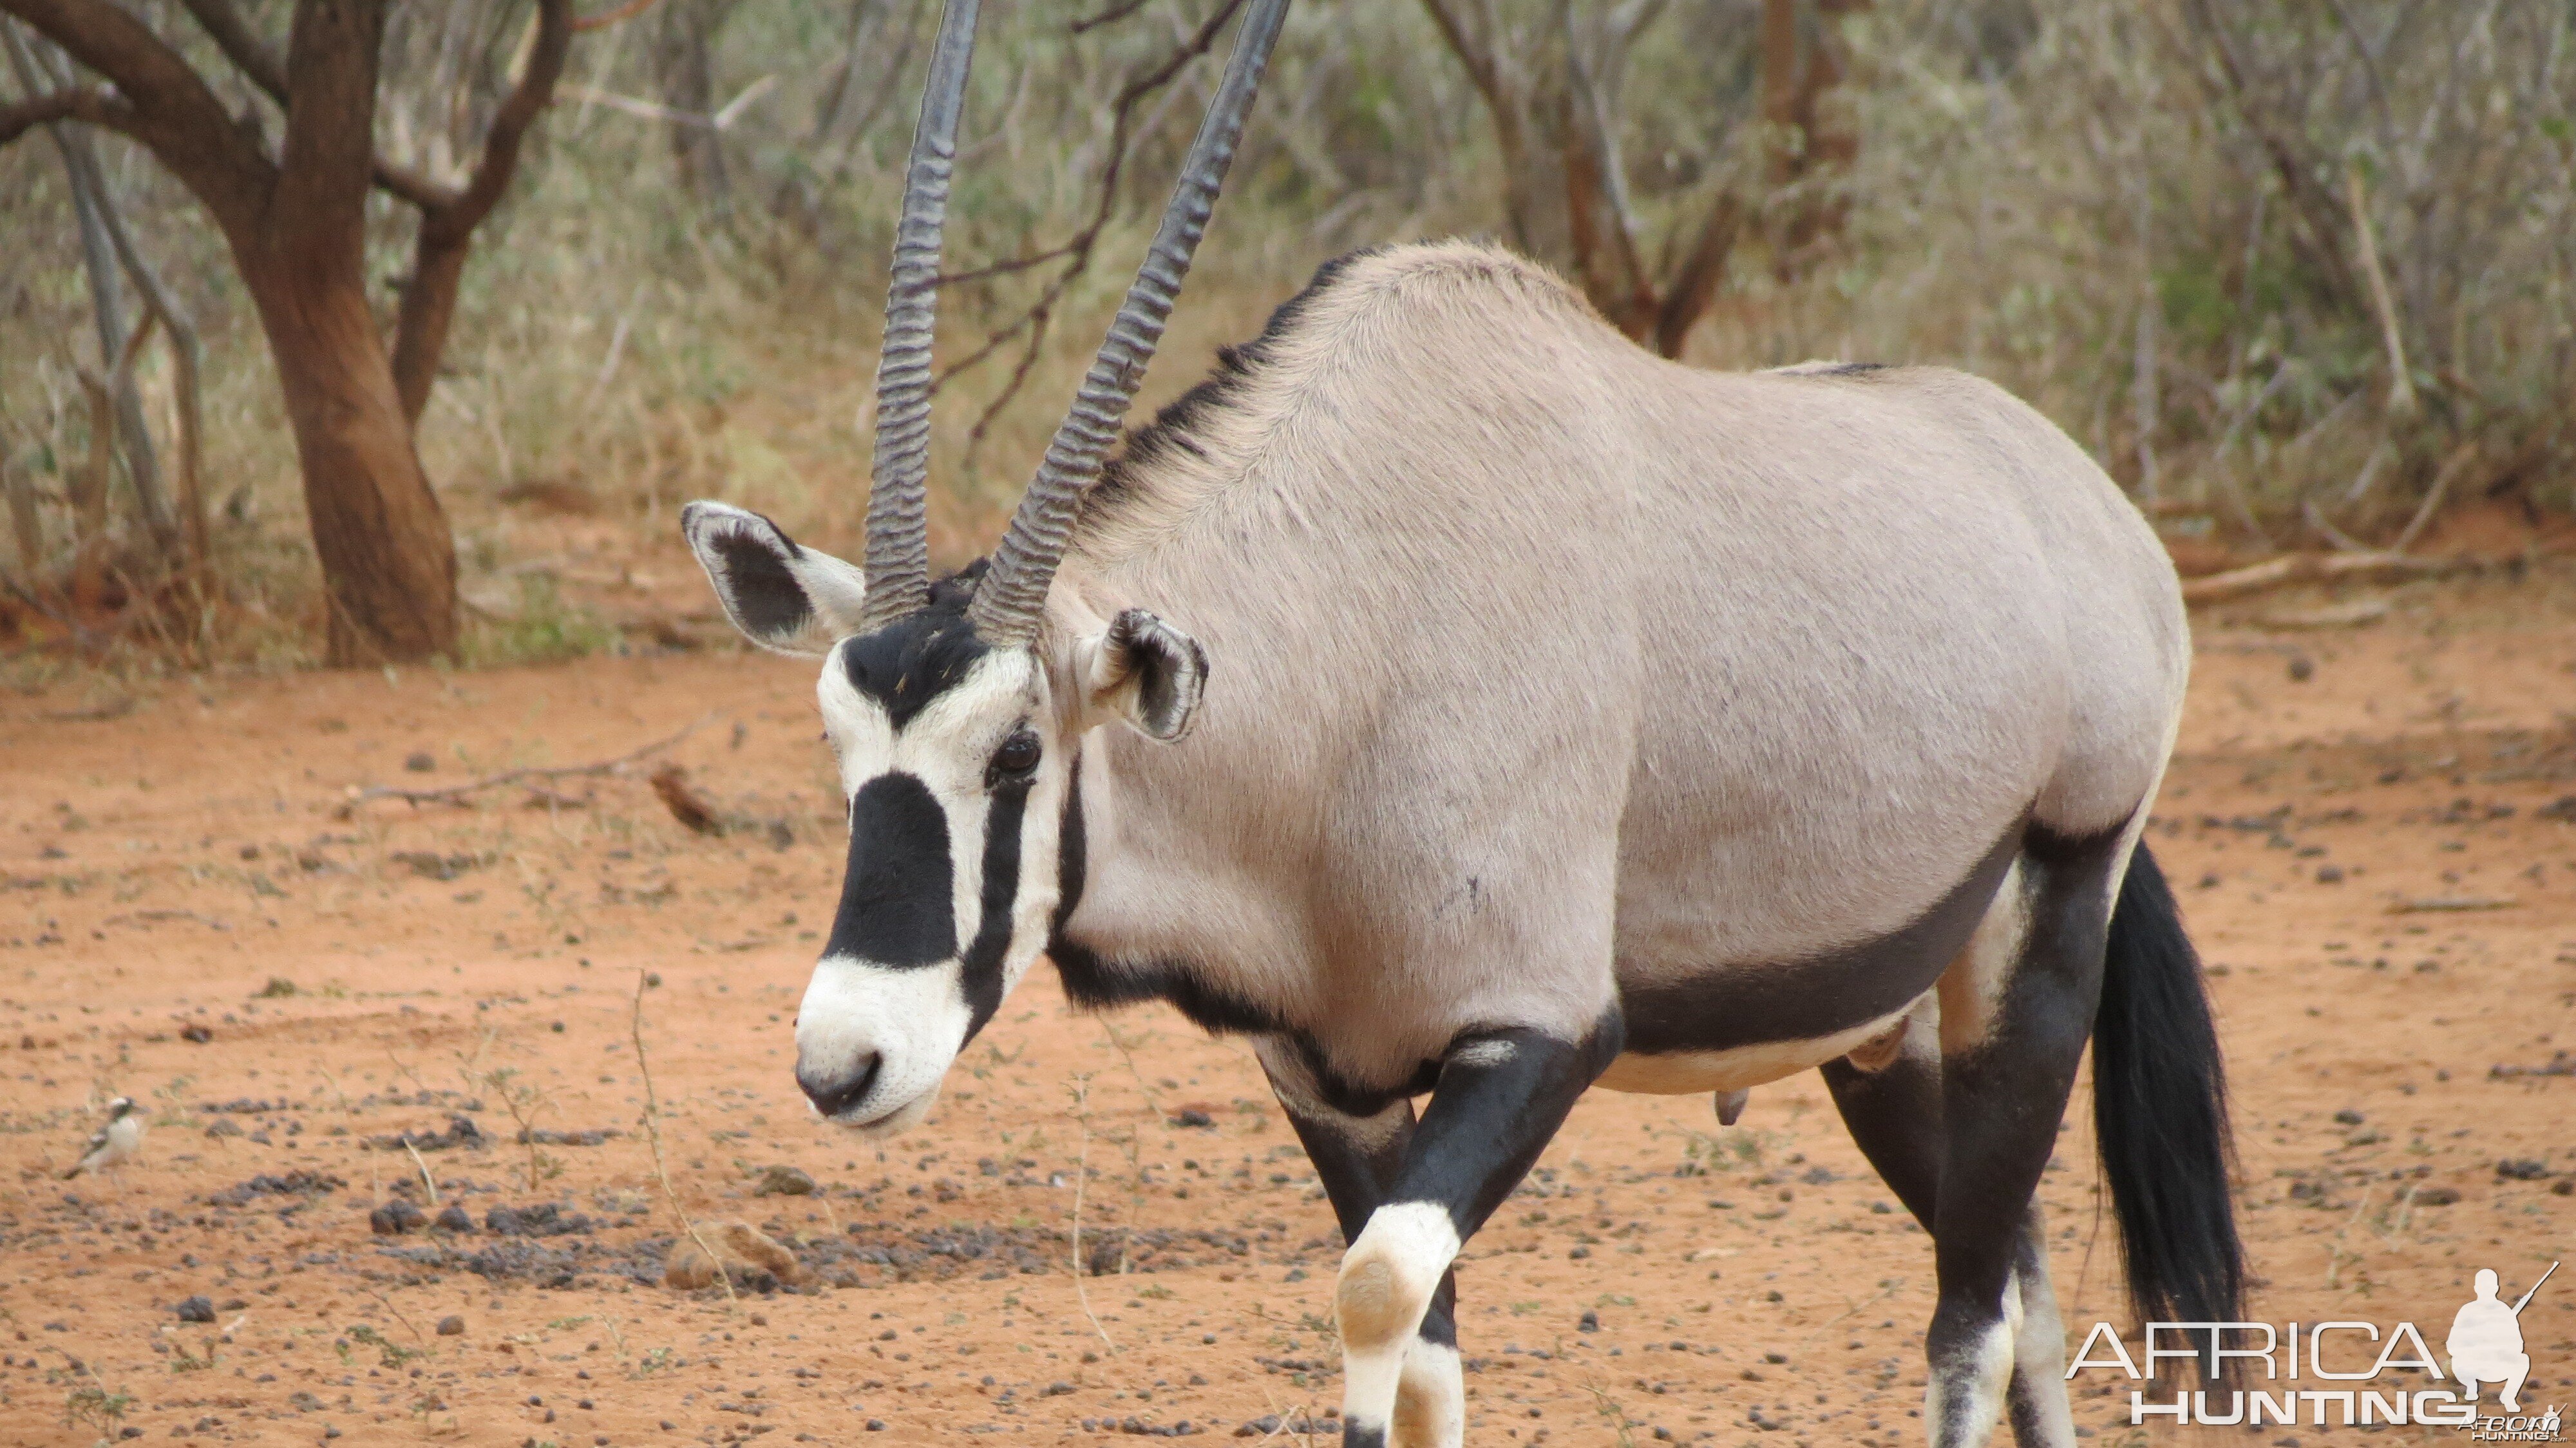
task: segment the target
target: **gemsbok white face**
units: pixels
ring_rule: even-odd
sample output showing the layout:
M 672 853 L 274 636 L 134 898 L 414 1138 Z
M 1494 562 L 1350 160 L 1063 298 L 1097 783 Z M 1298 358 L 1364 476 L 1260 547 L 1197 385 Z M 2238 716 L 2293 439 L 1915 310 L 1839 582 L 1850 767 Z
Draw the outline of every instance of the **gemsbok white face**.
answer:
M 682 528 L 734 622 L 758 645 L 826 660 L 817 695 L 847 801 L 851 853 L 831 936 L 797 1017 L 797 1082 L 823 1117 L 865 1131 L 898 1132 L 927 1116 L 945 1070 L 1047 945 L 1065 863 L 1060 842 L 1080 735 L 1112 717 L 1166 742 L 1186 729 L 1206 672 L 1199 645 L 1141 608 L 1100 620 L 1072 607 L 1050 622 L 1047 595 L 1082 494 L 1096 478 L 1144 373 L 1206 224 L 1285 13 L 1285 0 L 1253 4 L 1143 265 L 991 561 L 933 585 L 926 540 L 932 340 L 941 233 L 978 12 L 977 0 L 947 0 L 930 61 L 889 275 L 864 569 L 797 545 L 764 516 L 714 502 L 689 504 Z
M 1161 741 L 1187 729 L 1207 667 L 1195 641 L 1135 608 L 1084 634 L 1050 631 L 1026 644 L 994 645 L 978 633 L 967 612 L 975 578 L 941 581 L 924 606 L 866 631 L 865 582 L 857 567 L 794 543 L 764 516 L 702 501 L 684 510 L 683 529 L 735 624 L 764 648 L 823 658 L 816 699 L 836 761 L 850 829 L 846 875 L 830 935 L 797 1014 L 797 1081 L 819 1114 L 841 1125 L 889 1134 L 919 1123 L 934 1105 L 944 1073 L 1046 947 L 1061 892 L 1066 808 L 1082 733 L 1113 719 Z

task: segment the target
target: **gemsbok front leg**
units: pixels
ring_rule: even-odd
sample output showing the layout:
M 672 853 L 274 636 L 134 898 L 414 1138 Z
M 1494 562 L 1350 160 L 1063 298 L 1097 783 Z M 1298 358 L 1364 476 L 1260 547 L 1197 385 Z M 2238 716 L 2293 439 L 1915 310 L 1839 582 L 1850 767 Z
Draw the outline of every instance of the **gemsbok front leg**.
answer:
M 1326 1191 L 1346 1244 L 1355 1242 L 1397 1181 L 1416 1124 L 1412 1105 L 1403 1095 L 1390 1096 L 1372 1114 L 1356 1114 L 1344 1106 L 1365 1109 L 1369 1102 L 1328 1103 L 1295 1042 L 1273 1036 L 1255 1047 L 1277 1096 Z M 1393 1448 L 1459 1448 L 1463 1441 L 1464 1393 L 1455 1332 L 1455 1275 L 1444 1272 L 1432 1302 L 1404 1351 L 1389 1439 Z
M 1571 1106 L 1620 1050 L 1623 1030 L 1614 1014 L 1579 1041 L 1532 1029 L 1484 1030 L 1459 1037 L 1444 1054 L 1438 1081 L 1388 1189 L 1347 1251 L 1337 1278 L 1334 1307 L 1345 1360 L 1344 1448 L 1383 1448 L 1394 1418 L 1409 1348 L 1416 1343 L 1461 1247 L 1519 1182 L 1564 1120 Z

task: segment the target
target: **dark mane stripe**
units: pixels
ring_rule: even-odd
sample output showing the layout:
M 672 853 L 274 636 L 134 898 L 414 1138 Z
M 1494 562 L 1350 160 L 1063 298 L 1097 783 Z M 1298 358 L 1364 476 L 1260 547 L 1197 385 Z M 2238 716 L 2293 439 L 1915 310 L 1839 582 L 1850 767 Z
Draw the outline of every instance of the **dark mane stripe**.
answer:
M 1351 266 L 1385 249 L 1363 247 L 1322 263 L 1305 287 L 1275 308 L 1259 335 L 1245 343 L 1219 348 L 1216 365 L 1207 377 L 1158 412 L 1150 423 L 1129 433 L 1118 455 L 1105 463 L 1098 483 L 1085 495 L 1081 524 L 1091 525 L 1137 495 L 1140 473 L 1176 453 L 1205 456 L 1197 435 L 1209 418 L 1236 405 L 1251 382 L 1277 359 L 1278 347 L 1302 322 L 1318 298 L 1340 282 Z

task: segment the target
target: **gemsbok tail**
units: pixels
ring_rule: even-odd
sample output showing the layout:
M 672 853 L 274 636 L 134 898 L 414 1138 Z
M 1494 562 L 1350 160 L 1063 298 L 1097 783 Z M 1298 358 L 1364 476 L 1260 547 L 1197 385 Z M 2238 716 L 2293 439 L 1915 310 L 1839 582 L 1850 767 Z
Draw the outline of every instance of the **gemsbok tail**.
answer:
M 2099 1154 L 2120 1229 L 2130 1300 L 2140 1322 L 2221 1322 L 2239 1320 L 2245 1270 L 2230 1197 L 2231 1147 L 2223 1065 L 2199 960 L 2184 930 L 2174 897 L 2155 858 L 2142 841 L 2133 853 L 2111 919 L 2103 984 L 2093 1036 L 2095 1123 Z

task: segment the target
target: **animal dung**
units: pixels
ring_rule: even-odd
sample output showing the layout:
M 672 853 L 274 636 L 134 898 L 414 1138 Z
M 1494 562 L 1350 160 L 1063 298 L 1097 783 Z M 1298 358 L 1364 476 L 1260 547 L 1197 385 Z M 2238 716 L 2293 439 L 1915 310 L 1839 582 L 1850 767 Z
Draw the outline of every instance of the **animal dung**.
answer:
M 797 1167 L 785 1164 L 773 1164 L 763 1169 L 753 1191 L 755 1197 L 778 1195 L 806 1196 L 816 1193 L 817 1185 L 811 1176 Z
M 759 1288 L 764 1278 L 776 1284 L 793 1285 L 805 1280 L 806 1272 L 791 1252 L 746 1223 L 737 1221 L 697 1222 L 694 1233 L 676 1240 L 665 1261 L 664 1284 L 676 1290 L 693 1291 L 716 1285 L 721 1275 L 731 1275 L 739 1283 Z
M 673 763 L 664 763 L 649 776 L 649 785 L 678 822 L 693 832 L 710 835 L 721 834 L 724 828 L 721 812 L 691 786 L 682 767 Z

